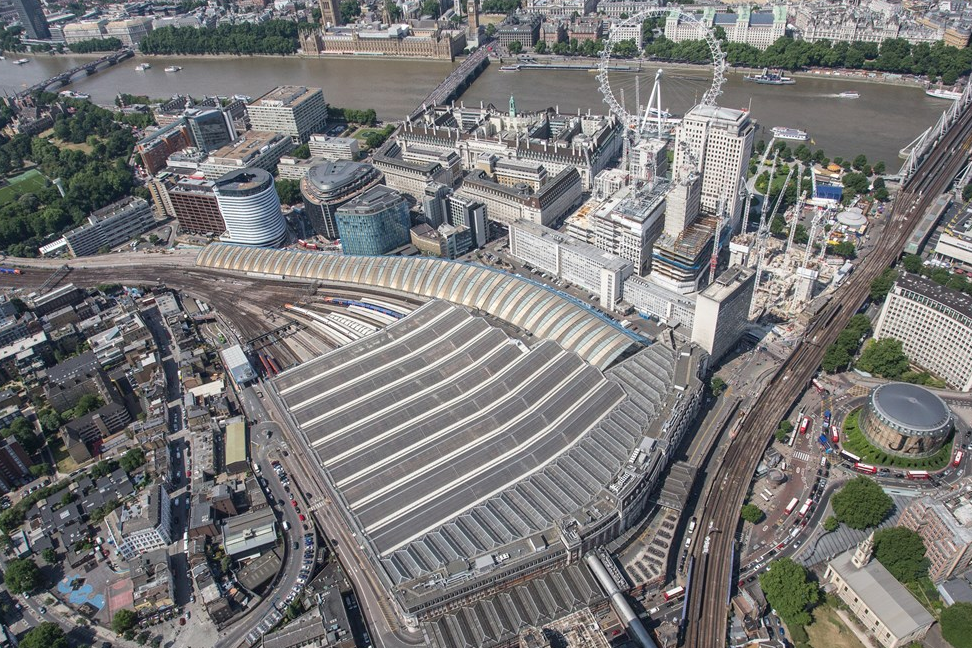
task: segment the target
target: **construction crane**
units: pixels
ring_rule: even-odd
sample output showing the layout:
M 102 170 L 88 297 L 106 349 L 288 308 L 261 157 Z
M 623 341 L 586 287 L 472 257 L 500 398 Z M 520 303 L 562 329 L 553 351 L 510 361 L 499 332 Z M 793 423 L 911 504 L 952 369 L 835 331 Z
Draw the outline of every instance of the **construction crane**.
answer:
M 796 228 L 801 215 L 804 203 L 802 193 L 802 174 L 798 174 L 797 179 L 797 200 L 793 220 L 791 224 L 789 235 L 786 248 L 786 253 L 789 254 L 794 240 Z
M 753 291 L 753 296 L 750 308 L 750 318 L 753 314 L 753 308 L 756 302 L 756 297 L 761 281 L 765 256 L 766 241 L 770 230 L 769 223 L 776 214 L 782 201 L 786 188 L 790 181 L 795 168 L 791 168 L 782 187 L 772 212 L 768 214 L 766 207 L 770 199 L 770 191 L 772 184 L 772 179 L 768 186 L 764 204 L 764 208 L 761 215 L 760 228 L 756 235 L 757 255 L 757 261 L 756 274 Z

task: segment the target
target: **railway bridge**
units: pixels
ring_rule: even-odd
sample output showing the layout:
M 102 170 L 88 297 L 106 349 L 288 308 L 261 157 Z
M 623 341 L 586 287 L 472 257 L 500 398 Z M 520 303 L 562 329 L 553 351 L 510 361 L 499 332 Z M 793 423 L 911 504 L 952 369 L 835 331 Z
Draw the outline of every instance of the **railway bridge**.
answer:
M 62 87 L 71 83 L 77 75 L 89 76 L 114 65 L 123 60 L 133 57 L 135 52 L 131 49 L 126 48 L 67 70 L 33 85 L 23 90 L 16 95 L 19 99 L 36 93 L 49 90 L 55 87 Z

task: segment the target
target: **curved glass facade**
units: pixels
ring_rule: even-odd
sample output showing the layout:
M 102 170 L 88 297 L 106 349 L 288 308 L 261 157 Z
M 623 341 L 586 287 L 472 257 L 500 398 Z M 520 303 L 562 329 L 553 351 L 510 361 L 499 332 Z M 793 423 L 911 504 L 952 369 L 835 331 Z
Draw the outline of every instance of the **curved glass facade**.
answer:
M 215 191 L 218 206 L 226 226 L 226 233 L 222 238 L 241 245 L 258 246 L 272 246 L 280 243 L 286 235 L 286 224 L 272 178 L 267 172 L 260 169 L 247 169 L 226 174 L 216 182 Z

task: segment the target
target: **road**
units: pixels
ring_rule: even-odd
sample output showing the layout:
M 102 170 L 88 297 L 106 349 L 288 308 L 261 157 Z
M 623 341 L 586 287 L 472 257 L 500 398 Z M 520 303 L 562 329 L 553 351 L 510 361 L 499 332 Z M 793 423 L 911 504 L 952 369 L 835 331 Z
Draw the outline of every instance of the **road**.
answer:
M 868 296 L 871 281 L 897 260 L 916 224 L 929 206 L 954 178 L 967 158 L 972 140 L 972 112 L 966 110 L 897 195 L 878 244 L 808 326 L 803 340 L 770 381 L 744 419 L 740 433 L 730 446 L 721 464 L 712 466 L 708 472 L 724 475 L 710 491 L 698 516 L 698 525 L 706 540 L 696 543 L 683 630 L 684 645 L 701 648 L 726 645 L 728 605 L 734 583 L 736 536 L 740 510 L 757 464 L 777 425 L 804 390 L 818 368 L 824 352 Z
M 245 616 L 221 633 L 217 648 L 230 648 L 242 644 L 249 645 L 245 638 L 266 620 L 273 621 L 275 605 L 282 607 L 285 599 L 295 586 L 303 564 L 304 534 L 314 531 L 308 526 L 307 531 L 299 518 L 296 508 L 290 504 L 290 494 L 286 492 L 271 465 L 271 460 L 280 458 L 286 447 L 282 442 L 278 425 L 272 421 L 264 405 L 262 389 L 251 387 L 244 388 L 240 395 L 240 400 L 249 420 L 258 422 L 251 431 L 251 458 L 260 468 L 259 476 L 269 489 L 272 505 L 280 513 L 281 521 L 288 522 L 289 530 L 281 530 L 285 540 L 285 556 L 284 563 L 274 582 L 274 589 L 254 608 L 247 612 Z M 290 488 L 295 497 L 303 499 L 294 482 Z M 306 511 L 306 506 L 302 503 L 301 512 Z M 292 548 L 296 542 L 298 547 L 296 551 Z

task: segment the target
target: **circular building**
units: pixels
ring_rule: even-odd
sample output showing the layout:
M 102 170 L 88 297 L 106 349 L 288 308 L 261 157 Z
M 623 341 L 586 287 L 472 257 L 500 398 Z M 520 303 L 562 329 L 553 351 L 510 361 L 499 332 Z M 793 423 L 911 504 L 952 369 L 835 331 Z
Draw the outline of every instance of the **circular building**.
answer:
M 867 224 L 867 219 L 860 208 L 852 207 L 839 213 L 837 217 L 839 223 L 845 226 L 853 228 L 859 228 Z
M 896 456 L 919 457 L 931 455 L 943 446 L 951 431 L 953 423 L 951 411 L 943 400 L 925 388 L 907 383 L 892 383 L 879 386 L 873 390 L 867 404 L 862 410 L 859 420 L 860 428 L 869 441 L 875 446 Z
M 272 176 L 265 170 L 258 168 L 246 168 L 229 172 L 215 182 L 214 190 L 218 206 L 226 225 L 226 234 L 221 237 L 223 241 L 245 245 L 260 246 L 276 246 L 286 237 L 286 225 Z
M 339 238 L 335 216 L 336 209 L 372 187 L 383 182 L 384 177 L 381 171 L 370 165 L 344 160 L 337 161 L 325 161 L 310 168 L 307 174 L 300 182 L 300 188 L 308 218 L 316 233 L 332 240 Z

